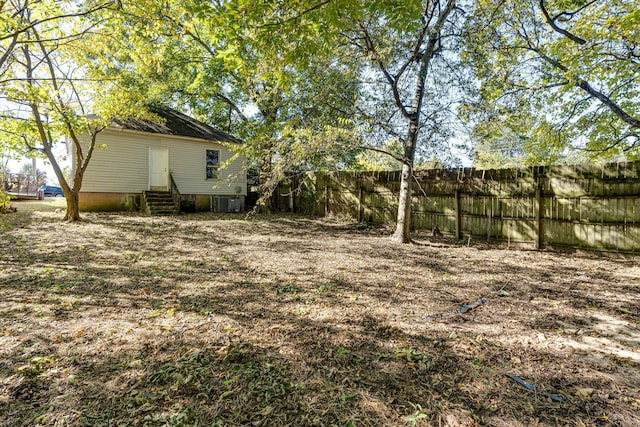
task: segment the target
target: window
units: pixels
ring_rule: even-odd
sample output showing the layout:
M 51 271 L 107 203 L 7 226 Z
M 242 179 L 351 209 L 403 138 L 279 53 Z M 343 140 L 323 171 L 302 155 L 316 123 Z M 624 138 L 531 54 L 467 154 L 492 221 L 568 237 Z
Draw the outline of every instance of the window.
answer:
M 220 150 L 206 150 L 206 179 L 218 179 L 218 171 L 220 155 Z

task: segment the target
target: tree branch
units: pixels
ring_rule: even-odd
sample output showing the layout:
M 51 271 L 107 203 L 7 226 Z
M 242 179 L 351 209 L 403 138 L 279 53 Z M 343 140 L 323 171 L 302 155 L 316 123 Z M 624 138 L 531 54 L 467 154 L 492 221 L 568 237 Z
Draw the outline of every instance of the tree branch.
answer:
M 424 39 L 429 28 L 427 23 L 425 23 L 422 28 L 420 33 L 416 41 L 413 52 L 411 56 L 400 68 L 395 75 L 394 78 L 397 82 L 409 66 L 415 61 L 419 62 L 422 57 L 421 50 Z
M 231 110 L 235 111 L 242 121 L 247 122 L 249 122 L 247 118 L 235 103 L 230 99 L 224 95 L 220 93 L 218 93 L 214 94 L 214 96 L 219 99 L 226 103 L 230 108 Z
M 281 21 L 264 24 L 257 27 L 261 29 L 276 26 L 280 26 L 292 21 L 296 20 L 307 14 L 319 9 L 328 4 L 333 0 L 326 0 L 313 6 L 308 9 L 302 11 L 294 16 Z
M 424 91 L 423 84 L 426 79 L 430 64 L 435 54 L 437 45 L 440 38 L 440 34 L 443 27 L 450 14 L 453 10 L 455 5 L 455 0 L 448 0 L 446 6 L 440 12 L 437 20 L 433 27 L 428 29 L 429 36 L 425 50 L 421 60 L 421 62 L 418 79 L 419 85 L 416 89 L 411 115 L 408 118 L 410 119 L 415 116 L 416 120 L 421 108 L 424 96 Z M 435 7 L 440 7 L 440 2 L 436 2 L 436 6 L 434 6 L 434 14 L 435 12 Z M 425 15 L 428 12 L 425 8 Z
M 390 86 L 391 86 L 395 104 L 405 118 L 410 118 L 410 114 L 403 103 L 400 94 L 398 87 L 398 79 L 394 78 L 387 69 L 378 53 L 376 45 L 367 28 L 363 23 L 360 23 L 360 28 L 363 33 L 364 39 L 366 45 L 365 47 L 366 51 L 374 56 L 373 60 L 381 71 Z
M 377 148 L 376 147 L 366 146 L 362 146 L 358 148 L 360 149 L 381 153 L 387 155 L 398 161 L 403 164 L 405 164 L 411 166 L 409 160 L 403 157 L 401 157 L 390 152 L 386 150 Z
M 586 92 L 592 97 L 597 99 L 601 102 L 612 112 L 619 118 L 629 125 L 634 128 L 640 128 L 640 119 L 633 117 L 625 111 L 610 98 L 608 96 L 592 87 L 588 81 L 576 75 L 572 80 L 574 85 L 580 88 Z M 541 52 L 539 49 L 532 47 L 531 50 L 537 53 L 541 58 L 560 70 L 566 73 L 570 71 L 569 68 L 564 65 L 558 60 L 550 57 Z
M 544 0 L 539 0 L 539 6 L 542 12 L 545 17 L 546 22 L 557 32 L 563 35 L 573 41 L 579 44 L 583 45 L 587 43 L 585 40 L 577 36 L 566 30 L 561 28 L 556 24 L 555 19 L 557 19 L 557 16 L 554 18 L 551 17 L 544 4 Z
M 59 15 L 47 17 L 42 19 L 36 20 L 23 27 L 18 29 L 11 33 L 7 35 L 0 37 L 0 41 L 7 39 L 26 32 L 35 27 L 43 23 L 60 19 L 80 17 L 87 16 L 95 12 L 106 8 L 113 5 L 118 3 L 114 1 L 108 1 L 83 12 L 79 12 Z
M 604 94 L 594 88 L 584 79 L 576 78 L 576 86 L 581 88 L 593 97 L 599 100 L 617 116 L 622 120 L 633 128 L 640 128 L 640 119 L 634 118 L 617 105 L 617 104 Z
M 7 48 L 0 59 L 0 68 L 1 70 L 3 66 L 6 61 L 11 54 L 13 50 L 17 44 L 18 40 L 18 34 L 16 34 Z
M 561 17 L 568 17 L 568 19 L 570 19 L 576 14 L 580 12 L 600 0 L 591 0 L 576 10 L 571 12 L 567 11 L 564 11 L 559 13 L 553 17 L 553 22 Z

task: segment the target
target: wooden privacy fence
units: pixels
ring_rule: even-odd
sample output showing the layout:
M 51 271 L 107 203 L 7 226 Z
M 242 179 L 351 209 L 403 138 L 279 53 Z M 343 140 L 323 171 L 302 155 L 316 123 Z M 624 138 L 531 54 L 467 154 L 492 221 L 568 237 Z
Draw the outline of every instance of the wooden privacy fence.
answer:
M 413 187 L 412 222 L 413 229 L 433 229 L 436 225 L 443 232 L 462 238 L 466 236 L 503 239 L 516 243 L 530 243 L 539 248 L 548 245 L 631 252 L 640 252 L 640 162 L 606 164 L 602 166 L 559 166 L 496 170 L 457 169 L 453 170 L 431 170 L 417 172 Z M 338 172 L 315 175 L 306 179 L 306 185 L 300 185 L 300 178 L 295 178 L 278 191 L 282 198 L 293 188 L 305 188 L 292 199 L 282 202 L 295 210 L 324 215 L 331 214 L 346 215 L 363 222 L 395 223 L 400 179 L 400 172 Z

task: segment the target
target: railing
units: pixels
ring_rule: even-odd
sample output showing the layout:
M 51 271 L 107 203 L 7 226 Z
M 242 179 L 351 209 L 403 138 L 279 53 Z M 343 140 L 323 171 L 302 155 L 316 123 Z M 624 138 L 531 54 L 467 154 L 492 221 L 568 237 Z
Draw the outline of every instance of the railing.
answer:
M 170 193 L 172 196 L 176 211 L 180 213 L 180 206 L 181 196 L 180 192 L 171 172 L 170 170 L 169 174 L 170 184 Z

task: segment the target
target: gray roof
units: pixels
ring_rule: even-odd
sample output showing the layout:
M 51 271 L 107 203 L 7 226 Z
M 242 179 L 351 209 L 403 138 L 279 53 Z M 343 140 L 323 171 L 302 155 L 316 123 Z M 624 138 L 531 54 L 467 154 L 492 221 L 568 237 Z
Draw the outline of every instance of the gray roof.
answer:
M 160 134 L 190 137 L 212 141 L 236 143 L 241 143 L 243 142 L 233 136 L 218 130 L 208 125 L 175 110 L 163 107 L 154 106 L 149 108 L 149 111 L 162 119 L 164 123 L 146 119 L 116 119 L 115 124 L 120 127 L 126 129 Z

